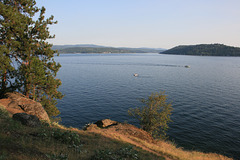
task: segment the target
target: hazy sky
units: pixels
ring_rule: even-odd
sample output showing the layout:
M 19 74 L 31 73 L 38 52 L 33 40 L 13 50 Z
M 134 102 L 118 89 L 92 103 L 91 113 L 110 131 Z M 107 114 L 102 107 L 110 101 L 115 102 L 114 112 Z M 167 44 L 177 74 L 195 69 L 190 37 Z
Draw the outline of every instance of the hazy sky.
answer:
M 47 9 L 46 16 L 54 15 L 59 24 L 50 27 L 51 33 L 56 35 L 56 39 L 49 41 L 55 45 L 64 44 L 94 44 L 118 47 L 147 47 L 164 48 L 168 49 L 177 45 L 219 43 L 233 46 L 240 47 L 240 0 L 36 0 L 38 6 L 43 6 Z

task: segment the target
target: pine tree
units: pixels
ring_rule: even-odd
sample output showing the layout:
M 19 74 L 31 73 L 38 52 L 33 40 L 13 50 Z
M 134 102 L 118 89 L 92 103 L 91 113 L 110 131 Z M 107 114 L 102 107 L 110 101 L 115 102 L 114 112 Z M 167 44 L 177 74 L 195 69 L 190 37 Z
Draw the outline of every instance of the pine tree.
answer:
M 0 60 L 1 64 L 0 63 L 1 71 L 0 69 L 1 77 L 1 96 L 11 88 L 13 88 L 12 84 L 10 79 L 14 76 L 13 75 L 15 69 L 13 64 L 13 60 L 16 56 L 17 52 L 16 53 L 16 48 L 20 45 L 17 39 L 20 32 L 23 32 L 22 27 L 23 27 L 23 23 L 21 22 L 25 21 L 25 16 L 20 14 L 18 14 L 20 9 L 18 3 L 13 1 L 5 1 L 1 0 L 0 7 L 0 56 L 1 56 Z
M 60 113 L 56 106 L 56 100 L 63 97 L 62 93 L 57 90 L 61 84 L 60 80 L 56 78 L 57 73 L 62 66 L 54 61 L 54 55 L 56 51 L 51 49 L 52 45 L 45 40 L 55 37 L 50 35 L 48 25 L 56 24 L 57 22 L 53 21 L 53 15 L 49 18 L 45 19 L 44 15 L 46 11 L 44 7 L 40 8 L 36 7 L 36 3 L 35 0 L 1 0 L 1 8 L 3 8 L 0 13 L 1 25 L 1 49 L 1 53 L 3 56 L 3 60 L 8 59 L 8 64 L 5 68 L 1 66 L 1 72 L 5 73 L 14 69 L 14 86 L 16 86 L 18 91 L 24 94 L 31 99 L 41 102 L 43 106 L 49 115 L 50 116 L 56 116 Z M 9 85 L 4 81 L 12 81 L 2 73 L 2 78 L 2 86 Z M 34 15 L 35 17 L 39 14 L 39 18 L 35 21 Z M 12 63 L 16 64 L 14 67 Z
M 3 97 L 6 92 L 10 91 L 8 87 L 7 87 L 9 82 L 10 83 L 12 82 L 8 80 L 11 79 L 14 69 L 11 64 L 12 63 L 11 59 L 7 56 L 5 55 L 8 54 L 8 49 L 4 46 L 1 45 L 0 48 L 0 74 L 1 76 L 0 81 L 1 85 L 0 92 L 0 98 Z

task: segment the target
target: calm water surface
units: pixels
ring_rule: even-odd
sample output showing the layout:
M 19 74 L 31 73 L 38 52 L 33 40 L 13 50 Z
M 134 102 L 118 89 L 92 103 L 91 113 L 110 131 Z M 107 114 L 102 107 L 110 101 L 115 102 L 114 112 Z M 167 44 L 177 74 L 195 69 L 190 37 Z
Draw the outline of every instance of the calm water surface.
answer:
M 190 56 L 162 55 L 158 54 L 63 54 L 55 59 L 63 65 L 57 76 L 62 80 L 62 85 L 60 89 L 65 95 L 63 99 L 59 100 L 58 107 L 61 112 L 62 123 L 67 126 L 71 126 L 81 128 L 87 123 L 96 121 L 102 119 L 108 118 L 122 122 L 126 121 L 132 124 L 137 124 L 135 120 L 128 116 L 127 111 L 129 108 L 141 106 L 140 98 L 146 98 L 153 92 L 165 91 L 168 96 L 168 100 L 172 103 L 174 110 L 171 117 L 173 121 L 170 125 L 168 134 L 172 140 L 181 147 L 207 152 L 214 152 L 224 154 L 239 159 L 240 151 L 240 57 L 212 57 Z M 138 73 L 140 77 L 134 77 L 133 73 Z M 190 68 L 185 68 L 184 65 L 190 65 Z

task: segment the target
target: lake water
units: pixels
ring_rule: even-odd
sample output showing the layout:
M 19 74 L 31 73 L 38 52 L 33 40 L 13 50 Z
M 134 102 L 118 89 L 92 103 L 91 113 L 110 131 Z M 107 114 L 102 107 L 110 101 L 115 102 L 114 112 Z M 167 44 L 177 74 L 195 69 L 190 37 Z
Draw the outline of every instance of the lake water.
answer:
M 62 85 L 60 89 L 65 95 L 63 99 L 59 101 L 57 106 L 61 112 L 62 124 L 74 127 L 81 128 L 87 123 L 108 118 L 122 122 L 126 121 L 135 125 L 137 124 L 133 118 L 129 117 L 127 112 L 129 108 L 141 106 L 140 98 L 146 98 L 153 92 L 165 91 L 168 96 L 168 101 L 171 102 L 174 109 L 171 118 L 173 121 L 168 132 L 170 139 L 180 146 L 188 149 L 192 149 L 207 152 L 214 152 L 219 153 L 239 159 L 240 151 L 240 57 L 214 57 L 192 56 L 160 55 L 161 54 L 62 54 L 54 59 L 63 65 L 59 72 L 58 76 L 62 81 Z M 133 76 L 134 73 L 139 73 L 138 77 Z M 184 68 L 187 64 L 191 68 Z

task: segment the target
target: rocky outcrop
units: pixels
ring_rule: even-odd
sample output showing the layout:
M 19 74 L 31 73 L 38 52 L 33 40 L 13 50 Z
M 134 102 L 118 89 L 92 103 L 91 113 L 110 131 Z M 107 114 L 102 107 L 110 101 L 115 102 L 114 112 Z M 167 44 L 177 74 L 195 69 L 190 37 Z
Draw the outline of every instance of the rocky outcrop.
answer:
M 130 138 L 128 137 L 133 137 L 138 138 L 147 142 L 153 142 L 154 140 L 152 136 L 148 133 L 145 131 L 130 124 L 122 123 L 108 119 L 103 119 L 105 120 L 100 120 L 96 122 L 93 124 L 88 124 L 85 128 L 84 130 L 91 132 L 100 133 L 104 135 L 109 135 L 110 137 L 114 135 L 121 135 L 122 137 L 124 136 Z
M 13 114 L 18 113 L 26 113 L 28 114 L 37 116 L 40 120 L 50 121 L 48 115 L 40 103 L 25 97 L 24 95 L 17 92 L 12 92 L 14 93 L 6 93 L 6 99 L 0 99 L 0 104 L 1 104 L 5 107 L 7 111 L 13 115 Z
M 31 127 L 36 127 L 41 126 L 41 123 L 38 117 L 34 115 L 30 115 L 26 113 L 17 113 L 13 115 L 13 119 L 19 121 L 24 125 Z
M 105 120 L 100 120 L 94 123 L 95 124 L 99 127 L 102 128 L 110 127 L 111 126 L 116 125 L 119 123 L 117 121 L 113 121 L 109 119 L 103 119 Z

